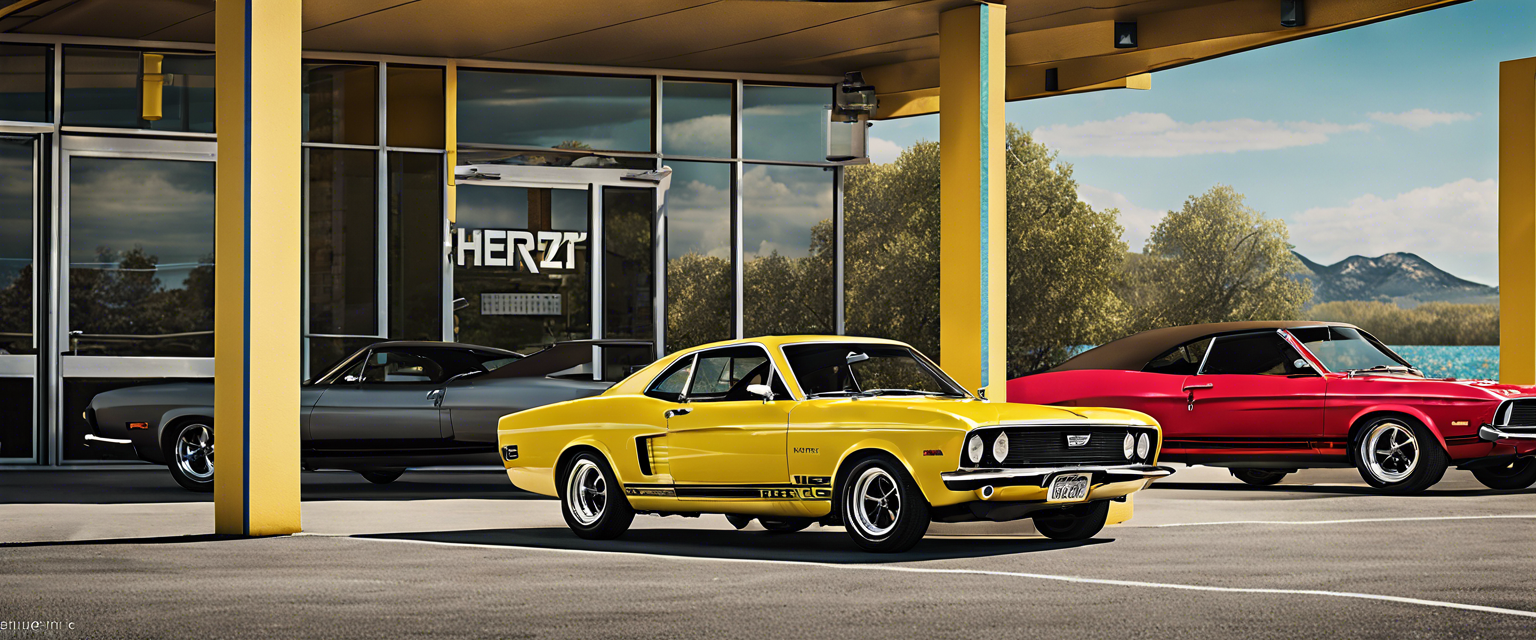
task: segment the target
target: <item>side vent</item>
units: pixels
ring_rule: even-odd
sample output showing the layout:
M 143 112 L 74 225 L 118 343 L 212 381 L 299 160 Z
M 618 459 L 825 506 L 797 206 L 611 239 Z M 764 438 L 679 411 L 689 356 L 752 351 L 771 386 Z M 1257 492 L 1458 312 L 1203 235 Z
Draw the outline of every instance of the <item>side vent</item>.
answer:
M 663 435 L 637 437 L 637 445 L 638 461 L 641 472 L 645 475 L 667 475 L 671 473 L 667 459 L 667 446 Z

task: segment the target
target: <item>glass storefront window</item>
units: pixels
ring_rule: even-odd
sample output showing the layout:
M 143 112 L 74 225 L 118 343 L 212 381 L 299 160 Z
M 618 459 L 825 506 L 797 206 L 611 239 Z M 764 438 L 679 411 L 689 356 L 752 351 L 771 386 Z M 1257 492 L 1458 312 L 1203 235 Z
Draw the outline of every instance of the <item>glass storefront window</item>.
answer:
M 34 218 L 35 202 L 34 143 L 31 138 L 0 138 L 0 355 L 38 353 L 34 337 L 34 284 Z
M 75 156 L 68 159 L 68 323 L 70 342 L 65 348 L 69 355 L 211 357 L 213 353 L 215 198 L 215 163 L 182 161 Z
M 484 144 L 639 152 L 652 152 L 652 79 L 639 77 L 578 76 L 460 69 L 458 73 L 458 141 L 462 144 Z
M 214 131 L 215 60 L 213 54 L 192 54 L 69 47 L 64 49 L 64 66 L 62 120 L 63 125 L 106 127 L 209 133 Z M 146 83 L 147 61 L 153 66 L 151 56 L 160 56 L 161 85 Z M 158 91 L 161 114 L 157 120 L 145 108 L 155 100 L 145 92 Z
M 33 445 L 35 413 L 35 392 L 33 379 L 29 377 L 0 377 L 0 459 L 34 459 L 34 449 Z
M 49 65 L 48 46 L 41 45 L 0 44 L 0 120 L 31 122 L 51 122 L 51 112 L 49 108 L 51 100 L 48 90 L 48 69 Z
M 732 252 L 732 165 L 727 163 L 684 162 L 670 161 L 666 164 L 673 169 L 671 187 L 666 196 L 667 221 L 666 312 L 667 324 L 665 352 L 670 353 L 681 349 L 734 337 L 735 291 Z
M 454 312 L 454 331 L 457 341 L 528 352 L 557 341 L 591 338 L 592 332 L 590 249 L 590 193 L 584 189 L 532 188 L 461 184 L 455 191 L 457 202 L 456 227 L 452 236 L 454 298 L 464 298 L 468 306 Z
M 743 174 L 743 266 L 744 328 L 746 336 L 807 333 L 835 333 L 835 282 L 834 173 L 824 168 L 774 165 L 747 165 Z
M 603 245 L 604 337 L 618 339 L 655 340 L 655 297 L 656 281 L 654 275 L 655 253 L 655 189 L 604 187 L 603 192 Z M 603 380 L 618 380 L 654 360 L 654 349 L 637 347 L 626 349 L 605 348 Z
M 442 156 L 437 154 L 391 152 L 388 157 L 388 241 L 389 335 L 392 339 L 415 340 L 442 340 L 443 229 Z
M 823 87 L 797 87 L 754 85 L 746 85 L 743 89 L 743 157 L 748 159 L 786 161 L 825 162 L 827 153 L 826 131 L 830 114 L 828 108 L 833 102 L 832 88 Z
M 370 64 L 336 63 L 305 63 L 304 68 L 303 91 L 304 141 L 309 142 L 366 145 L 376 145 L 378 138 L 378 67 Z
M 310 148 L 306 150 L 308 182 L 307 212 L 309 332 L 315 334 L 344 335 L 378 335 L 378 259 L 377 153 L 370 150 Z
M 727 158 L 732 157 L 733 143 L 732 119 L 733 85 L 729 83 L 678 81 L 664 81 L 662 95 L 662 152 L 669 155 Z
M 445 72 L 443 68 L 417 67 L 390 64 L 387 70 L 387 130 L 388 144 L 395 147 L 442 149 L 445 143 Z

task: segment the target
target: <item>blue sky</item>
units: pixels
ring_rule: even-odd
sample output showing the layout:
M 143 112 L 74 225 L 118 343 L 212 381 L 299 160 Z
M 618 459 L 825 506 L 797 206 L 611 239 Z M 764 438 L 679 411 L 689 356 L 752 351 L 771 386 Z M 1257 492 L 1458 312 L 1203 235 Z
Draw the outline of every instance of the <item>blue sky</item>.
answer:
M 1009 103 L 1007 121 L 1032 132 L 1074 166 L 1081 198 L 1097 208 L 1119 207 L 1132 250 L 1140 250 L 1151 227 L 1165 212 L 1217 184 L 1232 184 L 1258 211 L 1287 221 L 1297 251 L 1326 265 L 1354 254 L 1373 256 L 1393 251 L 1413 251 L 1457 276 L 1497 285 L 1497 158 L 1498 62 L 1536 56 L 1536 2 L 1529 0 L 1479 0 L 1364 27 L 1274 46 L 1154 74 L 1150 91 L 1118 90 Z M 878 123 L 871 131 L 871 153 L 876 161 L 887 161 L 916 140 L 938 140 L 937 115 Z

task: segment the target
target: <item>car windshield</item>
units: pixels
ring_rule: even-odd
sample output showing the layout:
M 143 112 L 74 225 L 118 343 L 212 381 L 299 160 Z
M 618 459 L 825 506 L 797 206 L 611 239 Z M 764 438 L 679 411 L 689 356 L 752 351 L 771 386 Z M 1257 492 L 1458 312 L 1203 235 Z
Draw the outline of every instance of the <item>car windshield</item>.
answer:
M 1350 327 L 1318 327 L 1290 330 L 1291 334 L 1329 370 L 1336 372 L 1379 370 L 1405 372 L 1417 374 L 1418 370 L 1394 354 L 1369 335 Z
M 900 345 L 840 342 L 784 346 L 784 353 L 793 372 L 807 398 L 837 396 L 920 395 L 966 397 L 966 392 L 928 360 L 911 348 Z

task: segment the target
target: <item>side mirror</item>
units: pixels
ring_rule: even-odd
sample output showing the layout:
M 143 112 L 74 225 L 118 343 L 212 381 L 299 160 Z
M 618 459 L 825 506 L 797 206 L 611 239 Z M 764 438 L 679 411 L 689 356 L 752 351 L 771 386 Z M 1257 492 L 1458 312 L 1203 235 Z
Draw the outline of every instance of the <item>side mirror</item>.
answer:
M 768 385 L 760 384 L 752 384 L 747 386 L 746 390 L 750 393 L 761 397 L 765 403 L 772 400 L 775 395 Z
M 986 388 L 982 387 L 977 389 L 976 394 L 977 398 L 983 401 L 987 401 L 986 392 Z
M 1298 369 L 1310 369 L 1311 365 L 1308 361 L 1302 358 L 1299 358 L 1293 361 L 1293 366 Z
M 467 298 L 455 298 L 452 302 L 452 310 L 455 311 L 466 309 L 469 305 Z
M 869 355 L 865 353 L 851 352 L 845 357 L 845 363 L 850 365 L 856 363 L 866 361 L 870 359 Z

